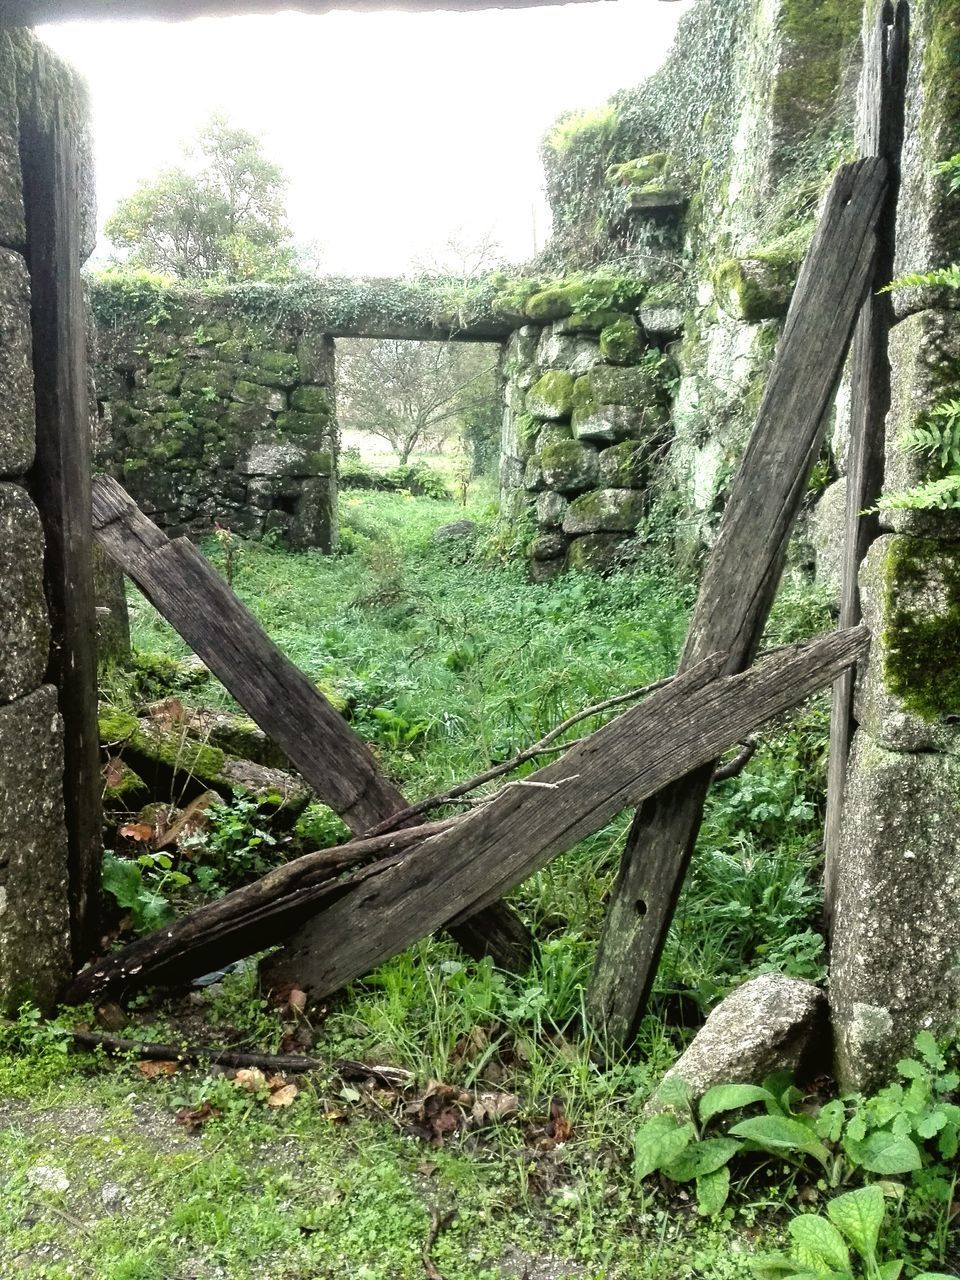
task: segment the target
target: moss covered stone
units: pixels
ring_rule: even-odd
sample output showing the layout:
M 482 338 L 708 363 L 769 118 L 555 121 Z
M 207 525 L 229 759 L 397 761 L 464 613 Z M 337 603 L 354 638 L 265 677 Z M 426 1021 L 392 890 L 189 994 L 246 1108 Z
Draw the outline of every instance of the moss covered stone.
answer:
M 594 572 L 602 574 L 612 572 L 627 565 L 632 558 L 632 549 L 630 540 L 617 533 L 594 533 L 574 537 L 570 544 L 567 554 L 567 567 L 574 570 Z
M 555 559 L 565 554 L 568 540 L 560 532 L 541 534 L 531 544 L 529 554 L 533 559 L 542 561 Z
M 329 415 L 303 412 L 290 411 L 278 414 L 276 421 L 276 427 L 280 436 L 306 437 L 311 436 L 316 437 L 321 436 L 328 430 L 330 423 Z
M 561 493 L 578 492 L 595 487 L 599 474 L 598 452 L 595 448 L 571 439 L 549 445 L 536 457 L 545 486 Z
M 600 366 L 577 379 L 574 391 L 573 407 L 580 415 L 592 411 L 599 405 L 619 405 L 638 408 L 654 406 L 661 407 L 668 403 L 668 396 L 662 377 L 659 363 L 650 362 L 633 368 L 620 368 Z
M 547 490 L 539 495 L 536 504 L 536 519 L 539 526 L 545 529 L 556 529 L 560 527 L 569 504 L 568 500 L 558 493 L 552 490 Z
M 239 379 L 232 388 L 232 397 L 240 403 L 259 406 L 273 412 L 280 412 L 286 408 L 286 396 L 281 390 L 252 382 L 246 379 Z
M 527 412 L 533 417 L 545 420 L 558 420 L 569 417 L 573 407 L 574 387 L 574 378 L 570 373 L 560 370 L 552 370 L 543 374 L 528 391 L 525 402 Z
M 302 386 L 295 389 L 290 395 L 290 405 L 293 410 L 316 415 L 324 415 L 329 419 L 332 413 L 332 397 L 330 392 L 326 387 Z
M 613 532 L 632 533 L 646 514 L 647 502 L 645 493 L 630 489 L 609 488 L 583 493 L 572 501 L 564 516 L 562 527 L 564 532 L 571 535 L 593 533 L 609 533 Z
M 627 489 L 640 487 L 645 481 L 649 450 L 641 443 L 631 440 L 627 440 L 602 450 L 599 455 L 599 477 L 601 486 L 606 489 Z
M 960 715 L 960 543 L 947 543 L 898 535 L 886 541 L 883 569 L 884 671 L 886 687 L 901 700 L 904 706 L 928 721 Z
M 643 350 L 643 333 L 633 317 L 622 315 L 604 327 L 600 333 L 599 344 L 600 353 L 604 360 L 617 365 L 630 365 L 636 362 Z

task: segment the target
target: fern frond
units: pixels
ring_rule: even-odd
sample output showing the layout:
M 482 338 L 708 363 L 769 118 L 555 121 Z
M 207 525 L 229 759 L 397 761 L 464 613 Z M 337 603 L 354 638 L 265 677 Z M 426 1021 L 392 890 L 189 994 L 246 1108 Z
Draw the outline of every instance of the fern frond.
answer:
M 878 293 L 887 293 L 896 289 L 916 287 L 944 287 L 954 289 L 960 289 L 960 263 L 953 263 L 946 267 L 935 269 L 925 273 L 907 273 L 899 277 L 880 289 Z

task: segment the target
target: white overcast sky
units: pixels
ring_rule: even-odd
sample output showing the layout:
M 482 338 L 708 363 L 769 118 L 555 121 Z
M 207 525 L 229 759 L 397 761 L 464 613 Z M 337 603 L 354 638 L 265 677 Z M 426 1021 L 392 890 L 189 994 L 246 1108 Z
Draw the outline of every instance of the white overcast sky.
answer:
M 326 272 L 399 274 L 457 230 L 469 241 L 491 233 L 513 261 L 527 259 L 548 230 L 537 151 L 540 137 L 561 111 L 600 104 L 616 89 L 639 83 L 662 62 L 689 0 L 603 0 L 591 3 L 472 13 L 343 13 L 197 20 L 185 23 L 78 23 L 41 27 L 42 36 L 86 76 L 92 92 L 101 221 L 140 181 L 177 162 L 181 146 L 216 110 L 263 137 L 267 153 L 284 167 L 290 179 L 289 214 L 297 238 L 319 242 Z

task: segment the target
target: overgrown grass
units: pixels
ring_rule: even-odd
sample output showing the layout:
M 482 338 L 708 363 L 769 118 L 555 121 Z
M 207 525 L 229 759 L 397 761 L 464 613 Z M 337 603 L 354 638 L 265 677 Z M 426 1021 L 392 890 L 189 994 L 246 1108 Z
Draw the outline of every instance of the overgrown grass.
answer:
M 19 1036 L 25 1053 L 0 1067 L 0 1089 L 21 1100 L 0 1149 L 8 1195 L 0 1216 L 7 1258 L 20 1257 L 27 1276 L 264 1276 L 269 1279 L 420 1276 L 431 1208 L 457 1202 L 458 1218 L 437 1240 L 433 1259 L 447 1280 L 529 1275 L 733 1280 L 749 1273 L 740 1232 L 771 1203 L 769 1189 L 712 1225 L 694 1224 L 683 1201 L 667 1207 L 630 1178 L 631 1140 L 652 1087 L 690 1033 L 677 1025 L 678 996 L 700 1014 L 731 986 L 769 967 L 812 978 L 821 975 L 816 872 L 823 801 L 824 708 L 816 703 L 770 730 L 744 774 L 713 789 L 692 871 L 664 956 L 655 1003 L 629 1056 L 610 1060 L 583 1025 L 584 990 L 629 814 L 557 859 L 512 895 L 542 942 L 535 970 L 519 980 L 465 958 L 443 938 L 425 940 L 350 987 L 317 1024 L 316 1052 L 331 1063 L 340 1055 L 407 1066 L 419 1080 L 510 1091 L 520 1099 L 520 1120 L 430 1153 L 338 1096 L 339 1084 L 313 1076 L 290 1112 L 276 1117 L 205 1073 L 132 1084 L 129 1068 L 91 1077 L 89 1059 L 63 1056 L 56 1031 Z M 507 757 L 580 708 L 662 676 L 674 668 L 693 593 L 658 563 L 608 579 L 571 575 L 548 585 L 530 585 L 520 565 L 487 563 L 460 544 L 434 541 L 436 524 L 488 511 L 391 493 L 343 494 L 344 552 L 333 558 L 244 544 L 234 566 L 234 586 L 286 654 L 346 706 L 346 713 L 408 795 L 419 798 Z M 281 1042 L 280 1015 L 261 1000 L 251 968 L 202 1001 L 208 1036 L 264 1048 Z M 184 1150 L 147 1136 L 133 1122 L 148 1096 L 150 1116 L 209 1100 L 224 1113 Z M 804 589 L 782 596 L 768 639 L 781 643 L 830 625 L 824 601 Z M 182 644 L 141 596 L 132 599 L 134 643 L 145 652 L 182 655 Z M 48 1145 L 80 1106 L 95 1109 L 103 1140 L 82 1136 L 52 1158 Z M 71 1192 L 43 1193 L 24 1173 L 39 1162 L 78 1170 Z M 125 1213 L 105 1216 L 92 1203 L 96 1179 L 138 1189 Z M 541 1150 L 530 1136 L 547 1117 L 558 1098 L 572 1129 L 564 1141 Z M 66 1221 L 55 1210 L 98 1223 L 95 1238 L 74 1229 L 68 1257 L 57 1246 Z M 139 1034 L 170 1034 L 160 1007 Z M 207 684 L 195 696 L 229 703 L 219 685 Z M 551 1271 L 529 1262 L 549 1255 L 567 1260 Z M 204 550 L 217 563 L 223 549 L 212 543 Z

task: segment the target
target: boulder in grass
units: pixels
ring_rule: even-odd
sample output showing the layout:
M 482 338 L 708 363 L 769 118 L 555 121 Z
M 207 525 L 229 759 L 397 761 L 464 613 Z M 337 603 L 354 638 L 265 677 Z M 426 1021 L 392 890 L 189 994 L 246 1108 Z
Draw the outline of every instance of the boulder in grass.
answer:
M 825 995 L 814 983 L 770 973 L 744 983 L 715 1007 L 690 1045 L 665 1076 L 649 1105 L 650 1110 L 662 1109 L 666 1104 L 662 1096 L 677 1081 L 684 1081 L 694 1102 L 708 1090 L 718 1084 L 758 1083 L 777 1070 L 803 1075 L 829 1064 L 828 1006 Z

